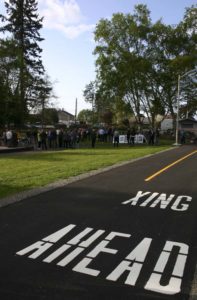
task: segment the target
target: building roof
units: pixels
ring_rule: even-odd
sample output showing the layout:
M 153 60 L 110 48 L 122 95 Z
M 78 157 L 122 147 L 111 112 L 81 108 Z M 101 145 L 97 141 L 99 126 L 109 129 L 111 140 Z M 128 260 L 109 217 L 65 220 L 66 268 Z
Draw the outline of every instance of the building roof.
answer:
M 58 110 L 59 115 L 60 114 L 64 114 L 69 115 L 69 116 L 74 118 L 74 115 L 64 110 Z
M 188 118 L 184 119 L 178 121 L 181 123 L 185 123 L 186 122 L 193 123 L 197 123 L 197 119 L 196 121 L 194 118 Z

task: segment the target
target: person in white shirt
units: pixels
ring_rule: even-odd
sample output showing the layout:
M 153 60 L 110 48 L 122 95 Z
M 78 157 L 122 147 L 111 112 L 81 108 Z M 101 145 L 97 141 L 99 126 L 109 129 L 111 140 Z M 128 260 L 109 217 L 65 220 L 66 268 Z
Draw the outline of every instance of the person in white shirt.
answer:
M 12 143 L 13 134 L 11 130 L 9 128 L 6 132 L 6 136 L 7 146 L 10 147 L 11 147 Z

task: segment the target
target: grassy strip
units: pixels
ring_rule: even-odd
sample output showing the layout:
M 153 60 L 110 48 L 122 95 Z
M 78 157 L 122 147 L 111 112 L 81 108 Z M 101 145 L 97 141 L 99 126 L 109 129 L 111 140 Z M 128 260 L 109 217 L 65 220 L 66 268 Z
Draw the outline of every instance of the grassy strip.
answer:
M 135 147 L 116 148 L 100 149 L 73 149 L 62 151 L 35 152 L 33 153 L 24 153 L 8 155 L 0 155 L 0 198 L 33 188 L 42 186 L 61 179 L 64 179 L 84 173 L 88 171 L 112 165 L 116 163 L 141 157 L 149 154 L 153 154 L 168 148 L 170 146 L 157 146 L 151 147 L 143 146 Z

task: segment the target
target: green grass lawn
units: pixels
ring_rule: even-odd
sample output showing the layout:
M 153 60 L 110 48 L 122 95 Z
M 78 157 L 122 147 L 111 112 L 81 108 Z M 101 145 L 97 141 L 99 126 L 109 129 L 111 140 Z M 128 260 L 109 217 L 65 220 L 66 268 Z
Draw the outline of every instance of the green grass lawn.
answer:
M 26 190 L 37 187 L 43 186 L 61 179 L 64 179 L 84 173 L 91 170 L 95 170 L 99 168 L 109 166 L 122 161 L 130 160 L 150 154 L 156 153 L 165 149 L 169 148 L 169 146 L 142 146 L 128 147 L 120 146 L 119 149 L 110 147 L 104 149 L 100 148 L 96 149 L 72 149 L 61 151 L 34 152 L 29 153 L 1 154 L 0 157 L 0 198 Z

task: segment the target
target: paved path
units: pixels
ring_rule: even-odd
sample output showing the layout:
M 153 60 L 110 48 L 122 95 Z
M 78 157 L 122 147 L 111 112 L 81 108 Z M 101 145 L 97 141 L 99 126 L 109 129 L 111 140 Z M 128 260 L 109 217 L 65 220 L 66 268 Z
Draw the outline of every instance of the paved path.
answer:
M 197 241 L 196 237 L 197 223 L 196 219 L 197 207 L 196 197 L 197 159 L 197 148 L 193 146 L 185 146 L 149 157 L 70 184 L 66 186 L 43 193 L 0 209 L 0 258 L 1 262 L 0 275 L 0 297 L 4 300 L 42 299 L 53 300 L 77 299 L 90 300 L 112 300 L 133 299 L 137 300 L 156 299 L 189 299 L 190 294 L 195 294 L 195 289 L 191 290 L 197 258 Z M 154 178 L 149 176 L 157 174 Z
M 10 147 L 0 146 L 0 154 L 9 153 L 14 153 L 18 152 L 31 151 L 35 148 L 34 147 L 30 145 L 26 146 L 22 146 L 14 147 Z

